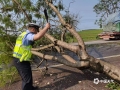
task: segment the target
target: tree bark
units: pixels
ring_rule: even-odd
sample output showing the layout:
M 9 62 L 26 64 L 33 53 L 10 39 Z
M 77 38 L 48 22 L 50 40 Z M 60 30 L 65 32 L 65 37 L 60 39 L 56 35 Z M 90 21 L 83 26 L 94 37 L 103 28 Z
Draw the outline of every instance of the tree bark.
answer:
M 49 55 L 45 55 L 39 52 L 34 51 L 30 51 L 33 52 L 31 53 L 40 57 L 43 57 L 48 60 L 53 60 L 66 65 L 71 67 L 80 68 L 85 68 L 89 66 L 89 61 L 79 61 L 75 63 L 72 63 L 60 56 L 61 57 L 56 56 L 58 57 L 51 55 L 53 56 Z
M 109 63 L 95 58 L 91 56 L 90 57 L 90 61 L 89 59 L 90 63 L 90 67 L 95 70 L 101 72 L 102 72 L 109 76 L 115 80 L 119 82 L 120 82 L 120 69 L 117 67 Z

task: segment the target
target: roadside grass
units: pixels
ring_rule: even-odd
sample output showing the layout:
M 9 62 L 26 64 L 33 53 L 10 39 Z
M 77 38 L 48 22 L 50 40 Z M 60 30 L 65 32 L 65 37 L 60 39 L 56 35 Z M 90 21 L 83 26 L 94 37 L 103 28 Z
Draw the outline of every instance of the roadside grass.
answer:
M 98 34 L 100 34 L 102 31 L 102 29 L 88 29 L 90 30 L 86 30 L 78 31 L 79 34 L 83 40 L 84 41 L 90 41 L 97 40 L 97 38 L 96 38 Z M 77 41 L 74 37 L 73 40 L 74 42 L 78 42 Z M 70 41 L 72 41 L 71 39 Z
M 99 34 L 103 31 L 100 29 L 94 29 L 92 30 L 84 30 L 78 33 L 80 34 L 80 35 L 84 41 L 88 41 L 97 40 L 96 38 L 98 34 Z
M 110 82 L 112 83 L 108 83 L 105 87 L 109 88 L 111 90 L 120 90 L 120 84 L 116 82 Z

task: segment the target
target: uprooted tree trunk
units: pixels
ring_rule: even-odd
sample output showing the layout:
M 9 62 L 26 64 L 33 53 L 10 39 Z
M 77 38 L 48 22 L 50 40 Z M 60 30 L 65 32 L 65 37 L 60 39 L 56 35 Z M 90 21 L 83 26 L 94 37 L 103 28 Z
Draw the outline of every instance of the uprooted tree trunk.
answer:
M 72 26 L 65 22 L 65 20 L 63 19 L 61 14 L 60 13 L 52 3 L 48 2 L 48 0 L 45 0 L 46 4 L 48 4 L 49 7 L 53 9 L 53 10 L 56 14 L 58 17 L 60 22 L 73 36 L 77 39 L 78 45 L 76 46 L 72 45 L 60 40 L 58 40 L 50 35 L 49 34 L 45 34 L 45 37 L 51 41 L 53 43 L 49 45 L 41 48 L 32 48 L 31 53 L 32 51 L 32 54 L 36 55 L 42 58 L 44 57 L 45 59 L 50 60 L 54 60 L 64 64 L 65 65 L 67 65 L 71 67 L 80 68 L 92 68 L 97 71 L 106 73 L 109 76 L 115 80 L 120 81 L 120 70 L 119 68 L 114 66 L 115 65 L 111 65 L 111 64 L 101 60 L 95 58 L 89 55 L 88 54 L 86 51 L 85 45 L 83 41 L 79 35 L 74 29 Z M 54 46 L 58 53 L 61 54 L 61 57 L 60 57 L 49 55 L 44 54 L 39 52 L 39 50 L 44 49 L 49 47 L 53 47 Z M 75 53 L 80 59 L 81 60 L 77 61 L 73 58 L 63 51 L 61 51 L 61 47 L 69 50 Z M 24 11 L 25 15 L 27 14 Z

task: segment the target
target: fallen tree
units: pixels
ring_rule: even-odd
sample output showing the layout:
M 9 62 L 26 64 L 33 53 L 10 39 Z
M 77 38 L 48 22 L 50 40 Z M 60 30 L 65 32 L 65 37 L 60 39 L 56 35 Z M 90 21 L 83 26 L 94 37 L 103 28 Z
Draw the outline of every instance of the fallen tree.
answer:
M 74 29 L 72 26 L 65 22 L 63 18 L 62 17 L 62 16 L 52 3 L 51 3 L 46 0 L 44 1 L 46 1 L 46 5 L 47 3 L 53 10 L 57 15 L 59 19 L 59 20 L 63 26 L 65 26 L 66 29 L 70 31 L 72 35 L 76 38 L 78 42 L 78 46 L 74 46 L 56 39 L 48 34 L 45 35 L 47 38 L 51 40 L 53 44 L 57 45 L 57 48 L 56 48 L 58 52 L 59 53 L 62 54 L 63 57 L 64 58 L 61 58 L 57 59 L 59 58 L 52 56 L 54 57 L 49 58 L 50 56 L 45 55 L 45 58 L 51 60 L 57 60 L 59 62 L 72 67 L 76 67 L 77 69 L 77 67 L 81 68 L 86 67 L 90 67 L 97 71 L 102 72 L 103 72 L 107 75 L 114 79 L 115 80 L 120 81 L 120 72 L 119 74 L 120 70 L 119 67 L 117 67 L 111 64 L 99 59 L 97 59 L 87 54 L 84 42 L 83 41 L 79 35 Z M 59 51 L 60 48 L 58 47 L 62 47 L 70 50 L 77 54 L 80 59 L 80 61 L 78 62 L 71 57 L 66 54 L 63 54 L 61 53 L 64 53 Z M 32 51 L 32 53 L 39 56 L 39 57 L 43 57 L 43 55 L 40 55 L 42 54 L 35 52 L 37 51 Z

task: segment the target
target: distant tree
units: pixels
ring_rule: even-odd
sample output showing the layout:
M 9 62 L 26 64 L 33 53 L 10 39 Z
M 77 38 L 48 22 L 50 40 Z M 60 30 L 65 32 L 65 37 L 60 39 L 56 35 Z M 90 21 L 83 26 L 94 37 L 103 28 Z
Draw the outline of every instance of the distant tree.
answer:
M 99 3 L 94 6 L 94 11 L 99 17 L 100 15 L 100 19 L 98 21 L 97 19 L 95 23 L 101 26 L 99 27 L 101 27 L 103 22 L 105 21 L 109 14 L 110 14 L 120 11 L 120 0 L 100 0 Z

